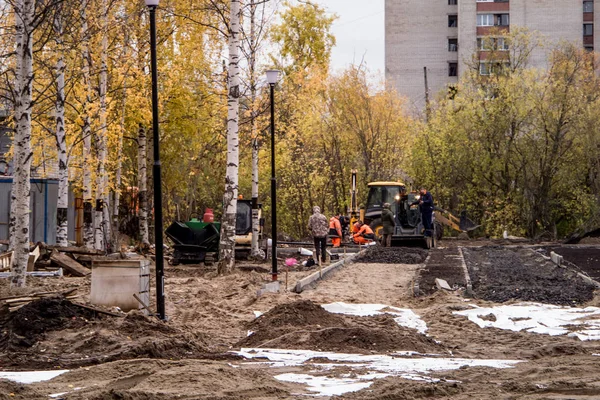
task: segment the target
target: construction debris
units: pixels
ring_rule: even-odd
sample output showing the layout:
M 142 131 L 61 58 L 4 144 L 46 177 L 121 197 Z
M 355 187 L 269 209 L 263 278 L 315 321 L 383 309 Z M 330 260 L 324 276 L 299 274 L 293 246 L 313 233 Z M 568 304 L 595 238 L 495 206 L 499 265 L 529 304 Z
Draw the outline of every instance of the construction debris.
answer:
M 64 269 L 69 273 L 74 276 L 79 277 L 83 277 L 91 274 L 91 271 L 80 264 L 66 255 L 54 250 L 50 256 L 50 260 L 58 265 Z
M 12 312 L 17 310 L 33 301 L 42 299 L 47 298 L 57 297 L 66 299 L 70 300 L 80 297 L 77 293 L 77 288 L 76 288 L 65 291 L 60 292 L 43 292 L 35 293 L 24 296 L 16 296 L 1 298 L 0 301 L 0 307 L 4 306 L 8 306 L 9 311 Z

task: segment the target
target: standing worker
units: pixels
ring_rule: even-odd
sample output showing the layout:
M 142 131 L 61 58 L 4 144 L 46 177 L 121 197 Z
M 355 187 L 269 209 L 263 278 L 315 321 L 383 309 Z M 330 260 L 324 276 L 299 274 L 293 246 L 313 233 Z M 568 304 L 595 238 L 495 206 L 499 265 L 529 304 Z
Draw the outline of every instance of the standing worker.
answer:
M 426 237 L 432 236 L 433 222 L 432 222 L 434 207 L 434 201 L 432 196 L 423 186 L 420 190 L 420 196 L 419 200 L 415 201 L 410 205 L 414 205 L 418 204 L 422 219 L 422 222 L 425 230 L 424 235 Z
M 309 219 L 308 228 L 311 233 L 313 237 L 316 253 L 316 261 L 318 261 L 321 254 L 322 263 L 326 263 L 326 251 L 328 228 L 329 225 L 327 219 L 321 212 L 320 207 L 314 205 L 313 210 L 313 214 Z
M 329 224 L 329 230 L 328 234 L 332 241 L 333 248 L 338 248 L 341 246 L 342 230 L 340 220 L 341 214 L 339 213 L 335 216 L 331 217 Z
M 391 211 L 391 207 L 390 203 L 385 203 L 382 211 L 381 218 L 383 226 L 383 235 L 381 244 L 385 247 L 391 247 L 392 238 L 396 224 L 393 212 Z
M 353 236 L 355 244 L 364 245 L 370 243 L 376 238 L 373 231 L 368 225 L 363 223 L 362 221 L 358 221 L 359 226 L 360 228 L 358 232 Z

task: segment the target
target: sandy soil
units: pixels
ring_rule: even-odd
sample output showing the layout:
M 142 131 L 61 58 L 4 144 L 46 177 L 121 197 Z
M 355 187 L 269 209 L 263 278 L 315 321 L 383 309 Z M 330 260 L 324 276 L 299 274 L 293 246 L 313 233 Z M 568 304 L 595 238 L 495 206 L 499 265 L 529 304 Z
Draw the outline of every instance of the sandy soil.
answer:
M 373 354 L 388 354 L 394 343 L 405 343 L 406 347 L 425 346 L 421 350 L 430 350 L 437 344 L 416 340 L 418 333 L 392 329 L 389 318 L 324 317 L 310 305 L 341 301 L 349 303 L 378 303 L 413 309 L 428 324 L 430 337 L 440 342 L 437 352 L 458 357 L 512 359 L 524 361 L 511 369 L 468 368 L 432 374 L 443 381 L 436 383 L 416 382 L 397 377 L 381 379 L 368 389 L 336 397 L 340 399 L 419 399 L 428 398 L 451 399 L 600 399 L 600 356 L 600 343 L 594 341 L 584 342 L 564 336 L 556 337 L 488 328 L 484 329 L 451 312 L 468 308 L 470 301 L 484 307 L 496 304 L 480 300 L 466 301 L 457 294 L 436 292 L 430 296 L 413 298 L 412 288 L 421 264 L 357 264 L 346 266 L 335 272 L 315 288 L 299 294 L 285 292 L 256 297 L 256 292 L 269 278 L 269 274 L 257 272 L 238 272 L 226 277 L 215 277 L 214 272 L 195 267 L 168 267 L 166 280 L 168 329 L 156 333 L 155 322 L 140 320 L 135 326 L 105 319 L 93 323 L 101 325 L 117 342 L 132 339 L 129 348 L 163 338 L 186 339 L 208 354 L 163 353 L 142 354 L 136 358 L 83 366 L 50 381 L 31 385 L 19 385 L 0 380 L 0 399 L 47 399 L 49 394 L 67 392 L 62 398 L 71 399 L 286 399 L 305 399 L 308 392 L 304 385 L 281 382 L 272 376 L 285 372 L 306 372 L 306 367 L 290 367 L 274 370 L 256 364 L 248 365 L 226 351 L 237 348 L 247 337 L 248 330 L 269 332 L 275 326 L 290 339 L 279 342 L 284 347 L 311 347 L 311 343 L 318 341 L 333 350 L 345 349 Z M 81 328 L 75 327 L 46 333 L 40 341 L 48 347 L 53 344 L 64 353 L 71 351 L 73 338 L 82 333 Z M 89 279 L 64 278 L 60 280 L 34 282 L 55 290 L 79 285 L 84 301 L 89 289 Z M 341 335 L 294 336 L 300 330 L 311 331 L 316 328 L 355 329 L 356 334 L 345 337 Z M 379 334 L 381 347 L 357 339 Z M 269 312 L 267 323 L 257 323 L 254 311 Z M 289 273 L 289 288 L 308 271 Z M 0 294 L 10 293 L 8 289 L 0 284 Z M 80 356 L 85 357 L 85 346 L 79 346 Z M 349 371 L 336 371 L 329 374 L 338 375 Z M 265 341 L 276 338 L 266 333 Z M 599 303 L 596 296 L 588 305 Z M 88 346 L 98 353 L 98 346 Z M 107 329 L 107 324 L 114 326 L 112 331 Z

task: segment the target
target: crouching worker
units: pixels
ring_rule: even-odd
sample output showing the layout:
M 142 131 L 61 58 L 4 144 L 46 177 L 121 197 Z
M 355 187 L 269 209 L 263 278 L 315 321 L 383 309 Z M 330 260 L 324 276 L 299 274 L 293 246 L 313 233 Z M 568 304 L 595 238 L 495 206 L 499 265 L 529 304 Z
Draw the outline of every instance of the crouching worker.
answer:
M 330 218 L 329 225 L 329 230 L 328 235 L 331 239 L 333 247 L 338 248 L 341 246 L 342 234 L 342 230 L 341 226 L 340 219 L 341 214 L 339 212 L 337 215 Z
M 359 226 L 360 228 L 358 232 L 353 236 L 355 244 L 363 245 L 368 244 L 374 241 L 375 237 L 373 230 L 366 224 L 365 225 L 362 221 L 358 221 Z

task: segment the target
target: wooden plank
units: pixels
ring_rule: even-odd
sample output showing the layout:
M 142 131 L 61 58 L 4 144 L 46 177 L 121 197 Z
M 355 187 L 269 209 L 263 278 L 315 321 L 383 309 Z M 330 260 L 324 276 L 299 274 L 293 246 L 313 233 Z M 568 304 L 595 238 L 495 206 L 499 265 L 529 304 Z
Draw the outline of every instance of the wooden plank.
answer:
M 103 251 L 94 249 L 90 249 L 83 247 L 78 247 L 70 246 L 68 247 L 48 246 L 49 250 L 50 249 L 56 250 L 62 253 L 80 254 L 85 255 L 102 255 L 106 254 Z
M 35 262 L 36 262 L 40 255 L 40 249 L 37 245 L 33 251 L 29 253 L 27 268 L 27 271 L 30 272 L 34 271 Z
M 107 311 L 97 308 L 85 305 L 80 303 L 74 302 L 72 302 L 73 305 L 92 311 L 98 312 L 99 313 L 108 315 L 116 317 L 123 317 L 126 315 L 124 314 L 119 314 Z
M 53 251 L 51 255 L 50 259 L 72 275 L 79 277 L 83 277 L 91 274 L 91 271 L 80 264 L 66 255 L 58 252 L 59 251 Z
M 35 298 L 33 297 L 22 297 L 18 298 L 6 300 L 4 301 L 8 304 L 25 302 L 29 302 L 35 300 Z

